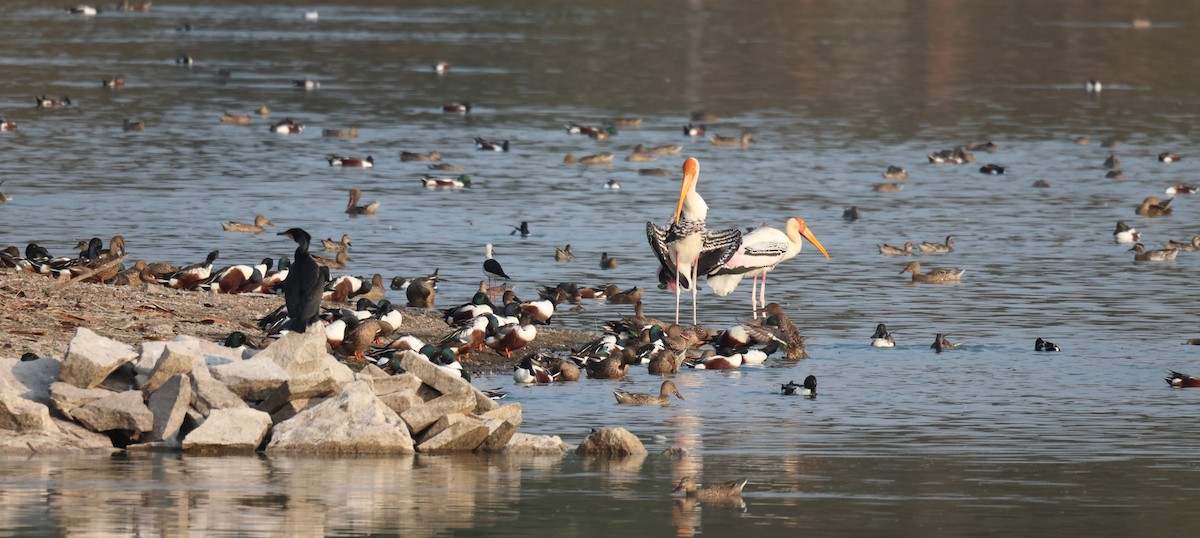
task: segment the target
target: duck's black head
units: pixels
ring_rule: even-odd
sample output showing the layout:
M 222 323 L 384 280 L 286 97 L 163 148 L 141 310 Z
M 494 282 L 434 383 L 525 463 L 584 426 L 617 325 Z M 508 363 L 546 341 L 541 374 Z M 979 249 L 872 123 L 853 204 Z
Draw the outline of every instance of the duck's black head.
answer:
M 214 263 L 219 257 L 219 250 L 214 250 L 209 253 L 206 258 L 206 265 L 210 265 Z
M 817 386 L 817 380 L 815 375 L 808 375 L 805 379 L 803 385 L 806 389 L 815 390 Z
M 94 237 L 89 240 L 84 258 L 90 259 L 94 259 L 98 257 L 103 247 L 103 240 L 97 237 Z

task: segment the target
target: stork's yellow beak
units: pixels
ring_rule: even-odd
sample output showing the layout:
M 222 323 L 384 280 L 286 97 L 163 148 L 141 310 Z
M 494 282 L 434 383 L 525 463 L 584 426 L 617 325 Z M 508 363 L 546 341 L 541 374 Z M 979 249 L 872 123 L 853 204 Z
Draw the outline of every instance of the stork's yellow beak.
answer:
M 826 250 L 807 226 L 805 222 L 802 218 L 798 217 L 794 219 L 799 225 L 799 233 L 806 239 L 819 249 L 828 260 L 829 256 Z
M 676 210 L 674 214 L 673 223 L 678 224 L 681 214 L 683 205 L 686 199 L 688 193 L 694 190 L 699 171 L 699 164 L 697 159 L 693 158 L 687 158 L 683 165 L 683 180 Z

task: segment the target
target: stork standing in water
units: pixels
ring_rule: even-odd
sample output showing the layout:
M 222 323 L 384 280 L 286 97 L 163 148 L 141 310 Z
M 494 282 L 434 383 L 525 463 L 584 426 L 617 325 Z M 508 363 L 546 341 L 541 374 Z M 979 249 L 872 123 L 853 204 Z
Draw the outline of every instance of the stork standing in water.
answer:
M 756 319 L 760 310 L 766 307 L 765 284 L 767 274 L 781 263 L 799 254 L 802 248 L 802 239 L 806 239 L 819 249 L 828 260 L 829 255 L 807 226 L 803 218 L 795 217 L 787 221 L 786 232 L 770 227 L 763 226 L 744 236 L 741 245 L 728 261 L 707 276 L 707 282 L 717 296 L 725 296 L 733 291 L 744 276 L 752 276 L 752 312 Z M 761 292 L 756 295 L 759 275 L 762 277 Z
M 678 323 L 680 292 L 681 287 L 692 291 L 693 307 L 693 324 L 697 324 L 696 302 L 697 290 L 695 283 L 699 275 L 706 275 L 723 265 L 736 253 L 741 243 L 741 230 L 733 229 L 711 232 L 706 229 L 707 204 L 695 190 L 699 172 L 699 162 L 694 158 L 687 158 L 683 165 L 683 179 L 679 198 L 672 222 L 665 230 L 647 221 L 647 236 L 650 244 L 660 262 L 660 275 L 665 276 L 668 282 L 675 282 L 676 304 L 676 323 Z M 682 274 L 684 267 L 688 270 L 686 274 Z

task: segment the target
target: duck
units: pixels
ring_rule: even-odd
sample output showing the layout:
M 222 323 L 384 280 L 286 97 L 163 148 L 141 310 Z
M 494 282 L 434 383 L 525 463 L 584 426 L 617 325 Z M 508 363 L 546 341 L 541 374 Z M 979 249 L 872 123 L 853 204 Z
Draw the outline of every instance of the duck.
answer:
M 620 183 L 615 179 L 609 179 L 604 186 L 605 189 L 616 190 L 620 190 L 622 187 Z
M 1113 234 L 1116 243 L 1121 244 L 1127 244 L 1139 242 L 1140 234 L 1133 228 L 1129 226 L 1123 221 L 1118 221 L 1116 228 Z
M 793 395 L 798 393 L 802 396 L 809 397 L 815 397 L 817 393 L 817 378 L 813 375 L 808 375 L 804 380 L 803 384 L 797 384 L 793 381 L 788 381 L 790 382 L 781 386 L 782 395 Z
M 348 234 L 344 234 L 339 241 L 335 241 L 331 238 L 321 239 L 323 251 L 337 252 L 338 251 L 349 250 L 351 246 L 351 241 Z
M 589 125 L 584 125 L 572 123 L 565 126 L 564 127 L 568 135 L 580 135 L 593 136 L 599 133 L 604 133 L 609 135 L 616 134 L 616 129 L 612 126 L 604 126 L 600 127 Z
M 647 365 L 648 373 L 652 375 L 662 375 L 679 373 L 679 370 L 683 363 L 684 355 L 668 348 L 664 347 L 653 354 Z
M 437 283 L 440 279 L 437 275 L 437 270 L 433 274 L 426 277 L 419 277 L 410 282 L 405 290 L 407 302 L 406 306 L 413 308 L 435 308 L 436 299 Z
M 379 206 L 380 202 L 376 200 L 369 204 L 362 206 L 357 205 L 363 192 L 357 188 L 351 188 L 349 191 L 349 198 L 345 213 L 352 215 L 375 215 Z
M 663 168 L 644 168 L 638 170 L 638 174 L 642 176 L 665 177 L 670 177 L 674 175 L 673 171 Z
M 227 124 L 245 125 L 252 123 L 252 118 L 250 115 L 242 114 L 236 114 L 224 113 L 219 117 L 220 123 Z
M 471 187 L 471 179 L 469 175 L 463 174 L 456 178 L 435 176 L 436 175 L 423 175 L 420 179 L 424 187 L 432 189 L 443 188 L 452 189 L 467 188 Z
M 1103 90 L 1103 85 L 1101 81 L 1094 79 L 1090 79 L 1084 83 L 1084 88 L 1087 93 L 1099 93 Z
M 72 104 L 69 97 L 63 96 L 57 99 L 44 96 L 36 96 L 37 108 L 41 109 L 48 108 L 68 107 Z
M 721 122 L 722 118 L 716 114 L 700 110 L 698 111 L 692 111 L 689 117 L 691 122 L 716 123 Z
M 902 168 L 897 166 L 888 166 L 886 170 L 882 173 L 882 177 L 890 181 L 900 181 L 908 179 L 908 172 Z
M 1110 169 L 1115 169 L 1119 168 L 1121 163 L 1119 158 L 1114 153 L 1110 153 L 1108 157 L 1103 161 L 1103 167 Z
M 272 125 L 269 129 L 270 132 L 281 134 L 297 134 L 302 133 L 304 129 L 304 125 L 296 123 L 292 118 L 286 118 Z
M 1200 378 L 1195 377 L 1172 370 L 1169 376 L 1164 378 L 1171 387 L 1176 388 L 1200 387 Z
M 955 148 L 947 150 L 942 150 L 931 153 L 927 155 L 928 161 L 932 164 L 962 164 L 975 161 L 974 153 L 968 152 L 963 146 L 956 146 Z
M 679 144 L 666 144 L 651 148 L 647 151 L 653 155 L 679 155 L 684 147 Z
M 640 405 L 652 404 L 655 405 L 669 405 L 670 401 L 670 395 L 674 395 L 681 400 L 685 399 L 680 393 L 672 380 L 666 380 L 661 383 L 659 395 L 657 396 L 651 394 L 618 390 L 613 391 L 615 398 L 619 404 Z
M 643 119 L 639 117 L 628 117 L 626 118 L 615 118 L 605 121 L 606 124 L 619 128 L 640 128 L 642 123 Z
M 77 6 L 66 8 L 65 11 L 71 14 L 79 15 L 84 16 L 95 16 L 98 12 L 96 8 L 92 6 L 86 5 L 77 5 Z
M 950 342 L 945 338 L 948 334 L 936 333 L 934 343 L 929 347 L 939 353 L 944 350 L 955 349 L 958 344 Z
M 912 282 L 938 283 L 955 282 L 959 282 L 966 270 L 955 268 L 942 268 L 934 269 L 927 273 L 921 273 L 921 267 L 920 262 L 913 261 L 908 263 L 899 273 L 912 272 Z
M 392 332 L 390 325 L 378 319 L 370 318 L 356 322 L 352 328 L 349 323 L 343 341 L 337 350 L 344 356 L 353 357 L 356 362 L 364 362 L 366 353 L 372 344 L 384 345 L 381 339 Z
M 1006 167 L 996 164 L 988 163 L 981 167 L 980 170 L 981 173 L 991 175 L 1002 175 L 1006 173 L 1007 169 Z
M 123 124 L 123 130 L 126 132 L 140 132 L 145 130 L 145 121 L 133 121 L 129 119 L 124 119 Z
M 517 322 L 502 326 L 496 329 L 494 337 L 487 341 L 488 346 L 498 353 L 502 354 L 507 358 L 511 358 L 511 352 L 527 345 L 535 339 L 537 334 L 537 329 L 533 322 L 532 315 L 525 311 L 520 311 L 517 316 Z
M 1035 346 L 1034 350 L 1041 352 L 1059 352 L 1060 350 L 1059 346 L 1051 342 L 1046 341 L 1039 337 L 1035 341 Z
M 437 164 L 431 165 L 426 166 L 431 170 L 449 172 L 462 172 L 466 170 L 465 166 L 451 164 L 449 163 L 441 163 Z
M 191 67 L 194 63 L 194 58 L 187 54 L 181 54 L 175 58 L 175 63 L 178 65 L 187 67 Z
M 295 80 L 292 80 L 292 86 L 295 88 L 307 91 L 312 91 L 320 88 L 321 85 L 319 81 L 311 79 L 299 79 Z
M 947 236 L 944 243 L 940 243 L 922 242 L 919 246 L 920 251 L 923 253 L 949 253 L 953 252 L 953 236 Z
M 692 477 L 688 476 L 682 478 L 673 490 L 673 495 L 685 496 L 689 498 L 695 498 L 702 501 L 707 500 L 721 500 L 737 498 L 741 497 L 742 492 L 748 481 L 747 479 L 736 480 L 727 482 L 709 484 L 702 486 L 698 486 Z
M 1192 238 L 1190 242 L 1178 242 L 1170 240 L 1163 244 L 1165 249 L 1172 249 L 1184 251 L 1196 251 L 1200 250 L 1200 234 Z
M 876 192 L 890 193 L 902 191 L 903 187 L 903 183 L 877 183 L 879 184 L 874 184 L 872 188 Z
M 683 135 L 690 137 L 704 137 L 706 133 L 707 129 L 706 125 L 689 123 L 683 127 Z
M 596 154 L 585 156 L 578 159 L 578 163 L 584 165 L 595 165 L 610 164 L 614 158 L 614 154 L 610 152 L 602 152 Z
M 475 137 L 474 141 L 477 149 L 482 151 L 509 152 L 509 141 L 507 140 L 496 141 L 486 140 L 480 137 Z
M 427 153 L 419 153 L 404 151 L 401 152 L 401 162 L 420 161 L 441 161 L 441 155 L 439 151 L 434 150 Z
M 122 88 L 124 87 L 126 82 L 123 77 L 114 77 L 112 78 L 107 78 L 102 80 L 102 87 L 111 89 Z
M 266 226 L 273 226 L 273 223 L 263 215 L 259 214 L 255 218 L 252 224 L 233 221 L 222 223 L 222 227 L 224 231 L 259 234 L 264 232 Z
M 554 382 L 554 377 L 548 368 L 541 363 L 541 356 L 534 354 L 529 354 L 513 366 L 513 377 L 516 382 L 520 384 L 547 384 Z
M 1036 188 L 1051 188 L 1051 183 L 1047 180 L 1043 179 L 1039 179 L 1032 182 L 1032 186 Z
M 1135 261 L 1171 261 L 1175 260 L 1180 250 L 1174 248 L 1159 250 L 1153 250 L 1147 251 L 1142 243 L 1137 243 L 1129 251 L 1135 251 Z
M 348 251 L 337 251 L 335 258 L 331 259 L 315 255 L 311 255 L 312 259 L 317 265 L 327 267 L 333 269 L 345 269 L 345 263 L 353 260 L 348 257 Z
M 647 151 L 644 145 L 638 144 L 625 159 L 627 162 L 651 162 L 658 161 L 656 157 Z
M 1164 153 L 1159 153 L 1157 157 L 1159 162 L 1165 163 L 1170 164 L 1168 163 L 1179 162 L 1182 158 L 1179 154 L 1167 152 L 1162 152 Z
M 895 347 L 895 341 L 893 335 L 887 331 L 886 325 L 883 323 L 879 323 L 872 336 L 870 343 L 872 347 Z
M 964 145 L 965 149 L 975 151 L 984 151 L 990 153 L 995 153 L 999 151 L 999 146 L 991 140 L 983 143 L 977 143 L 969 142 Z
M 609 292 L 605 295 L 606 301 L 610 304 L 637 304 L 642 300 L 643 292 L 643 288 L 637 287 L 622 291 L 613 291 L 614 286 L 609 286 Z
M 842 216 L 843 219 L 848 222 L 854 222 L 860 218 L 860 213 L 859 209 L 855 206 L 851 206 L 844 209 Z
M 374 162 L 373 157 L 369 155 L 365 158 L 351 157 L 344 157 L 333 155 L 327 157 L 330 166 L 350 167 L 371 168 L 374 166 Z
M 449 102 L 443 104 L 442 108 L 443 112 L 464 114 L 469 113 L 472 108 L 470 102 Z
M 744 132 L 739 137 L 731 137 L 716 135 L 709 137 L 710 142 L 715 146 L 726 147 L 735 147 L 739 146 L 743 148 L 747 147 L 753 140 L 752 134 L 748 132 Z
M 0 119 L 0 131 L 12 131 L 18 129 L 18 124 L 13 121 L 4 119 Z
M 444 74 L 451 69 L 451 63 L 444 61 L 440 61 L 432 64 L 432 69 L 435 73 L 439 74 Z
M 346 129 L 322 129 L 322 136 L 327 137 L 354 139 L 358 137 L 358 129 L 355 125 Z
M 638 360 L 633 354 L 633 349 L 626 352 L 625 348 L 618 351 L 614 350 L 602 359 L 597 361 L 589 361 L 584 363 L 585 369 L 589 378 L 598 379 L 621 379 L 625 377 L 631 364 Z
M 1181 184 L 1168 187 L 1165 191 L 1165 193 L 1173 196 L 1177 194 L 1195 194 L 1197 191 L 1197 187 Z
M 601 269 L 605 270 L 609 270 L 617 268 L 618 262 L 616 258 L 609 256 L 607 252 L 603 252 L 601 259 L 599 263 Z
M 215 293 L 237 294 L 251 291 L 259 287 L 263 278 L 273 263 L 272 258 L 265 258 L 258 264 L 253 266 L 247 265 L 236 265 L 228 267 L 214 273 L 207 281 L 207 288 Z M 206 286 L 201 285 L 202 289 Z
M 556 247 L 555 252 L 555 262 L 568 262 L 573 260 L 575 258 L 571 244 L 567 244 L 565 247 L 561 248 Z
M 742 353 L 733 353 L 726 355 L 719 355 L 714 353 L 703 357 L 688 365 L 696 369 L 709 370 L 726 370 L 737 369 L 744 363 L 744 357 Z
M 903 248 L 893 246 L 886 244 L 882 244 L 878 245 L 879 253 L 886 256 L 908 256 L 912 255 L 913 243 L 911 242 L 905 242 Z
M 191 265 L 178 270 L 167 278 L 168 286 L 176 289 L 193 290 L 203 281 L 210 276 L 213 264 L 219 257 L 219 250 L 213 250 L 207 256 L 205 262 Z

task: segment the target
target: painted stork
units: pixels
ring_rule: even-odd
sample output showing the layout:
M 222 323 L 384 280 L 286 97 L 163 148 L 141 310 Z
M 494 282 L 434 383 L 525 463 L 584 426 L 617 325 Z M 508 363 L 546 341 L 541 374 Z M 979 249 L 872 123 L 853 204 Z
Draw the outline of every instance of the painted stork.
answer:
M 796 217 L 787 221 L 786 232 L 766 226 L 759 228 L 744 236 L 741 245 L 736 252 L 725 264 L 708 274 L 707 282 L 717 296 L 725 296 L 732 292 L 744 276 L 751 276 L 753 280 L 752 289 L 752 312 L 756 319 L 760 310 L 766 306 L 765 291 L 766 275 L 781 263 L 799 254 L 802 248 L 802 238 L 806 239 L 819 249 L 828 260 L 829 254 L 809 229 L 802 218 Z M 759 276 L 762 276 L 761 293 L 757 293 Z

